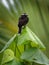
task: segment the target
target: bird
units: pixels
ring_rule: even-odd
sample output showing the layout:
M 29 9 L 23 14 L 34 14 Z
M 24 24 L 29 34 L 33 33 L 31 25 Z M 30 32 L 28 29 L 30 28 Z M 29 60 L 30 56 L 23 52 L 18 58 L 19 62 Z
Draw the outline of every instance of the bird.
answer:
M 27 22 L 28 24 L 29 19 L 27 14 L 25 13 L 23 13 L 19 18 L 18 25 L 19 29 L 18 33 L 21 33 L 22 29 L 22 27 L 26 27 Z

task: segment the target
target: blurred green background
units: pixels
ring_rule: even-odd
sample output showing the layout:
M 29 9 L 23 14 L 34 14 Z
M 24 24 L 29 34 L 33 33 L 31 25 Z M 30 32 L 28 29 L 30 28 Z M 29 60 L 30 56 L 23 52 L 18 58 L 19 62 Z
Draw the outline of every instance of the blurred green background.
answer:
M 19 16 L 23 13 L 27 13 L 29 18 L 29 21 L 28 25 L 33 32 L 39 37 L 46 47 L 47 48 L 45 53 L 48 57 L 49 59 L 49 0 L 0 0 L 0 51 L 8 41 L 14 34 L 18 32 L 18 25 L 17 27 Z M 1 59 L 1 55 L 0 53 L 0 57 Z

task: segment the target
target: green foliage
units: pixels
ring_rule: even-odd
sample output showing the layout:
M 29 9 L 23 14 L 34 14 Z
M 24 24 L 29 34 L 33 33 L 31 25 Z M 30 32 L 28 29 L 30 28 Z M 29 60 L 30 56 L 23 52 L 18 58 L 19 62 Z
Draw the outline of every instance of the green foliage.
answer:
M 19 62 L 15 61 L 17 60 L 13 60 L 5 64 L 2 65 L 23 65 L 23 63 Z
M 7 43 L 0 52 L 1 53 L 10 45 L 16 36 L 16 33 Z
M 14 59 L 14 53 L 9 49 L 8 49 L 4 51 L 3 59 L 2 60 L 2 64 L 4 64 Z
M 44 55 L 42 51 L 37 48 L 33 47 L 34 48 L 31 48 L 27 50 L 22 54 L 21 59 L 31 62 L 35 62 L 41 64 L 45 64 L 45 65 L 49 64 L 49 62 L 48 58 Z
M 21 34 L 17 34 L 17 35 L 16 34 L 9 40 L 9 44 L 7 43 L 3 49 L 3 51 L 1 50 L 1 52 L 0 53 L 3 53 L 3 58 L 2 59 L 1 65 L 32 65 L 33 63 L 38 63 L 38 64 L 45 64 L 45 65 L 49 65 L 49 59 L 46 57 L 46 55 L 41 51 L 46 48 L 45 47 L 42 42 L 39 40 L 39 38 L 27 27 L 23 29 Z M 7 49 L 7 48 L 10 48 L 10 45 L 12 45 L 13 44 L 13 42 L 15 42 L 14 45 L 16 46 L 14 48 L 15 50 L 12 51 L 12 49 Z M 23 49 L 23 51 L 22 50 Z M 37 41 L 38 41 L 38 42 Z M 32 43 L 32 44 L 31 43 Z M 6 50 L 5 49 L 6 49 Z
M 1 64 L 3 53 L 7 47 L 8 48 L 9 48 L 13 50 L 14 51 L 14 55 L 16 55 L 16 58 L 20 58 L 22 53 L 24 52 L 24 45 L 26 49 L 33 47 L 37 47 L 38 49 L 43 50 L 45 49 L 45 47 L 42 43 L 37 37 L 38 36 L 45 44 L 47 48 L 46 52 L 48 52 L 47 55 L 49 56 L 49 43 L 48 45 L 49 41 L 49 0 L 4 0 L 0 0 L 0 64 Z M 30 34 L 29 36 L 27 31 L 26 34 L 23 35 L 23 33 L 20 35 L 18 35 L 18 39 L 21 39 L 18 41 L 16 41 L 17 35 L 14 34 L 17 33 L 17 28 L 18 30 L 17 24 L 19 16 L 23 13 L 24 13 L 24 12 L 28 14 L 29 18 L 29 22 L 28 26 L 32 29 L 32 31 L 36 33 L 36 35 L 33 33 L 29 31 L 30 33 L 33 37 L 33 40 L 31 36 L 30 38 Z M 9 65 L 11 65 L 12 64 L 13 65 L 13 62 L 15 62 L 15 61 L 11 61 L 11 64 L 10 63 L 9 61 Z M 15 42 L 18 42 L 17 46 L 15 43 Z M 47 62 L 45 64 L 49 62 L 45 61 L 43 62 Z M 15 47 L 15 45 L 16 46 L 16 50 Z M 30 44 L 31 41 L 31 46 Z M 10 2 L 12 1 L 12 3 Z M 5 5 L 7 4 L 7 6 Z M 24 41 L 23 39 L 24 37 Z M 34 39 L 35 37 L 35 41 Z M 29 62 L 28 64 L 30 64 Z M 34 65 L 34 63 L 32 64 Z M 6 1 L 6 4 L 5 3 Z M 14 40 L 15 38 L 15 41 Z M 29 39 L 31 40 L 28 40 Z
M 33 47 L 37 47 L 43 49 L 45 49 L 45 47 L 36 35 L 27 27 L 22 31 L 21 35 L 19 35 L 17 45 L 27 44 L 27 42 L 31 44 Z M 22 40 L 22 41 L 21 42 L 21 40 Z

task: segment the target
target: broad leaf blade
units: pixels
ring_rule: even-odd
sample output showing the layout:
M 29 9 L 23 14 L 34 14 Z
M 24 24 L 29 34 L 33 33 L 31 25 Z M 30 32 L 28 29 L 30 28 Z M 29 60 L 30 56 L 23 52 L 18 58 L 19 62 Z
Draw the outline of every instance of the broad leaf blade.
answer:
M 49 59 L 44 55 L 42 51 L 41 51 L 37 48 L 31 48 L 27 50 L 22 54 L 21 59 L 23 59 L 30 62 L 33 62 L 41 64 L 49 64 Z
M 38 37 L 27 27 L 25 29 L 24 28 L 22 32 L 18 37 L 18 41 L 17 45 L 19 45 L 26 44 L 29 40 L 30 44 L 34 47 L 37 47 L 41 49 L 45 49 L 45 47 Z

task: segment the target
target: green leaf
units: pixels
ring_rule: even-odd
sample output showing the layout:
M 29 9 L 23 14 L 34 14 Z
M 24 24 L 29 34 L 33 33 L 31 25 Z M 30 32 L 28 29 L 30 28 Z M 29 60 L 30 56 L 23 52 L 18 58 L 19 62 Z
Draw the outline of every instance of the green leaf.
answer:
M 6 48 L 10 47 L 9 46 L 14 40 L 16 36 L 16 33 L 7 43 L 0 52 L 1 54 Z
M 28 41 L 32 46 L 33 47 L 37 47 L 41 49 L 45 49 L 45 47 L 38 37 L 27 27 L 25 29 L 24 28 L 22 32 L 18 37 L 18 41 L 17 45 L 27 44 Z
M 14 58 L 14 54 L 12 50 L 8 49 L 7 48 L 4 52 L 2 60 L 2 64 L 4 64 L 8 62 L 13 60 Z
M 15 59 L 5 64 L 2 65 L 24 65 L 22 63 L 17 61 Z
M 31 62 L 35 62 L 36 63 L 49 65 L 49 59 L 44 55 L 42 51 L 37 48 L 31 48 L 27 50 L 23 53 L 22 54 L 21 59 Z

